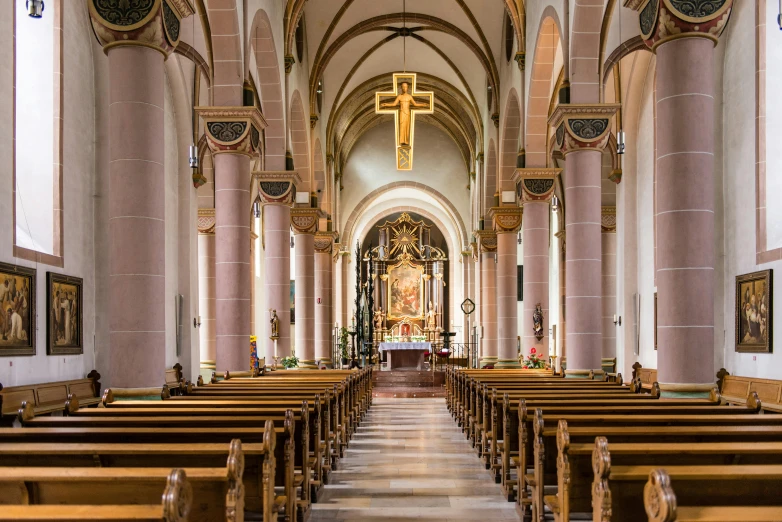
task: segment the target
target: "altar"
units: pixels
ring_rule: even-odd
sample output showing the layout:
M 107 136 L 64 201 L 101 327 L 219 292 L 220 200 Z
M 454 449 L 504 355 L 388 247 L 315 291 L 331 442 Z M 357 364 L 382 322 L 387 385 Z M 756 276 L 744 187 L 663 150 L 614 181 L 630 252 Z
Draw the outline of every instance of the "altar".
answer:
M 388 370 L 423 370 L 424 362 L 424 354 L 427 352 L 431 353 L 431 343 L 427 342 L 381 342 L 378 347 L 380 351 L 388 351 Z

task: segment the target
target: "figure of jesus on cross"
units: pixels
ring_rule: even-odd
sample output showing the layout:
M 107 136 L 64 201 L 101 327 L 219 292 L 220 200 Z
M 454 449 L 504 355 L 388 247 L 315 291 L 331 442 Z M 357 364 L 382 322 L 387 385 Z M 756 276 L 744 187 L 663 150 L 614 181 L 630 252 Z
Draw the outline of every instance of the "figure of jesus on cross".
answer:
M 397 170 L 412 170 L 412 155 L 415 115 L 419 113 L 424 114 L 433 114 L 434 100 L 433 92 L 416 92 L 416 73 L 395 73 L 393 77 L 394 91 L 376 93 L 376 114 L 394 114 L 395 122 L 397 157 Z M 425 102 L 418 101 L 415 97 L 426 98 Z

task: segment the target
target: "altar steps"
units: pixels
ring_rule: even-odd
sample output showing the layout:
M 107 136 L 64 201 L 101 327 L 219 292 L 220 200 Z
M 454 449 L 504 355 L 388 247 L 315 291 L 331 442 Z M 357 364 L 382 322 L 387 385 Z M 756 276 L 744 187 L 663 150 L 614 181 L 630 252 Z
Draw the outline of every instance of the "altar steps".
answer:
M 441 371 L 390 370 L 373 372 L 373 396 L 378 397 L 445 397 L 444 383 L 445 374 Z

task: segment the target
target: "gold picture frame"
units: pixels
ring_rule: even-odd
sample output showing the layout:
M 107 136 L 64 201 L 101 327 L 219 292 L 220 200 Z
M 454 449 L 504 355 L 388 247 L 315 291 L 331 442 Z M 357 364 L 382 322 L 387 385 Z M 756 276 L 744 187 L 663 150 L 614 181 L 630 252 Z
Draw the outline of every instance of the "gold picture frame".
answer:
M 47 355 L 79 355 L 84 353 L 83 332 L 83 280 L 80 278 L 51 272 L 47 272 Z
M 0 356 L 36 355 L 35 339 L 36 335 L 36 273 L 35 269 L 0 262 L 0 308 L 1 312 L 0 321 Z
M 772 353 L 773 293 L 773 274 L 771 269 L 762 271 L 736 276 L 735 317 L 735 351 L 746 353 Z
M 424 299 L 424 289 L 423 280 L 424 270 L 423 266 L 413 264 L 407 261 L 403 261 L 387 268 L 388 277 L 387 282 L 388 288 L 388 320 L 413 319 L 423 319 L 425 314 Z

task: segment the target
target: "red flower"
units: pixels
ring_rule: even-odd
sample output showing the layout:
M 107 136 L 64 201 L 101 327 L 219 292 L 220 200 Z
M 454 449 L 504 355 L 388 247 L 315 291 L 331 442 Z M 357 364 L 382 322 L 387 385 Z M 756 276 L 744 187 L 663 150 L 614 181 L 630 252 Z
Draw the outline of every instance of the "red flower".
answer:
M 536 348 L 534 347 L 533 346 L 530 350 L 530 354 L 536 354 Z

